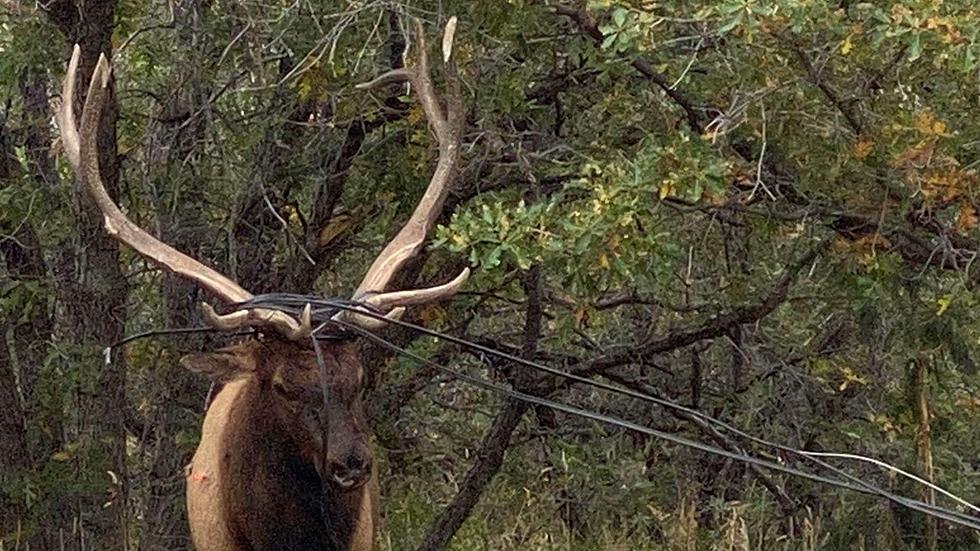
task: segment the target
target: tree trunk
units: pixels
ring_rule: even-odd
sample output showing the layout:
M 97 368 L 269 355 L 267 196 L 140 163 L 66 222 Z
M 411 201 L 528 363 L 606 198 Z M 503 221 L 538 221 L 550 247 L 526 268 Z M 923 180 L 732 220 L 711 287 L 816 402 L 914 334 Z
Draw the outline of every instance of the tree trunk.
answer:
M 478 502 L 489 483 L 500 470 L 513 433 L 531 406 L 527 401 L 509 400 L 494 420 L 477 453 L 475 462 L 467 473 L 458 493 L 430 528 L 420 547 L 420 551 L 437 551 L 445 548 Z M 523 283 L 527 299 L 522 354 L 525 358 L 533 359 L 540 339 L 543 312 L 541 303 L 542 285 L 539 266 L 533 266 L 525 275 Z M 512 382 L 519 390 L 526 390 L 533 382 L 522 374 Z M 518 369 L 518 373 L 527 375 L 528 369 Z
M 81 445 L 81 451 L 73 457 L 75 472 L 92 476 L 76 480 L 79 491 L 73 525 L 66 528 L 65 547 L 107 550 L 128 549 L 127 532 L 128 487 L 125 449 L 126 371 L 123 357 L 116 353 L 108 363 L 103 360 L 102 348 L 121 339 L 124 335 L 128 286 L 119 258 L 119 246 L 103 228 L 103 218 L 80 186 L 74 186 L 75 231 L 60 248 L 55 268 L 59 303 L 56 327 L 66 344 L 75 344 L 63 370 L 78 375 L 73 407 L 76 414 L 68 434 Z M 76 103 L 83 106 L 89 80 L 100 54 L 111 56 L 115 0 L 85 0 L 76 5 L 71 2 L 54 2 L 48 6 L 48 13 L 67 39 L 67 46 L 77 43 L 81 47 Z M 116 139 L 117 106 L 114 93 L 110 93 L 102 118 L 98 134 L 99 162 L 103 181 L 110 196 L 119 198 L 119 178 Z
M 915 392 L 918 416 L 917 443 L 918 468 L 922 477 L 929 482 L 934 482 L 934 474 L 931 433 L 931 417 L 929 401 L 928 378 L 928 365 L 925 359 L 920 358 L 914 362 L 914 367 Z M 926 525 L 926 531 L 925 538 L 927 551 L 936 551 L 938 547 L 938 520 L 934 517 L 928 515 L 925 519 Z M 935 492 L 932 488 L 924 487 L 922 499 L 926 504 L 935 505 Z

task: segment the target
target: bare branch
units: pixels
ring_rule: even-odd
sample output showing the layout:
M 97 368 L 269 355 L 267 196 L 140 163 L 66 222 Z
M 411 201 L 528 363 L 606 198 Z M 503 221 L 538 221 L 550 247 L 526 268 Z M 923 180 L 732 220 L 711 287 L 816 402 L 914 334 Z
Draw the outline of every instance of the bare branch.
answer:
M 825 251 L 830 244 L 830 240 L 823 240 L 802 257 L 787 268 L 785 272 L 762 299 L 755 303 L 734 308 L 730 311 L 713 317 L 709 320 L 695 327 L 678 330 L 657 338 L 594 358 L 577 367 L 574 371 L 577 375 L 600 373 L 643 357 L 666 352 L 726 334 L 731 328 L 761 320 L 785 301 L 789 287 L 799 273 Z
M 745 453 L 738 443 L 734 441 L 702 418 L 688 412 L 672 408 L 667 408 L 668 412 L 675 417 L 691 424 L 723 448 L 736 453 Z M 790 515 L 798 508 L 797 504 L 780 484 L 761 469 L 758 465 L 748 464 L 747 469 L 778 501 L 784 514 Z M 610 373 L 605 373 L 605 377 L 623 386 L 655 397 L 660 394 L 656 389 L 647 384 Z
M 655 70 L 652 64 L 642 58 L 636 58 L 631 65 L 640 73 L 655 84 L 669 97 L 684 110 L 687 117 L 689 128 L 699 134 L 703 132 L 702 111 L 689 96 L 677 89 L 666 75 Z M 602 42 L 604 36 L 594 16 L 585 8 L 577 8 L 559 4 L 552 7 L 553 12 L 569 19 L 584 33 L 589 35 L 597 44 Z
M 863 131 L 863 125 L 853 103 L 842 98 L 825 77 L 822 70 L 816 68 L 809 56 L 800 44 L 796 37 L 789 37 L 790 47 L 797 56 L 809 79 L 823 94 L 826 98 L 844 117 L 852 131 L 860 135 Z
M 405 82 L 411 79 L 411 72 L 407 69 L 404 68 L 400 69 L 395 69 L 387 72 L 366 83 L 356 84 L 355 89 L 371 89 L 383 86 L 389 84 Z

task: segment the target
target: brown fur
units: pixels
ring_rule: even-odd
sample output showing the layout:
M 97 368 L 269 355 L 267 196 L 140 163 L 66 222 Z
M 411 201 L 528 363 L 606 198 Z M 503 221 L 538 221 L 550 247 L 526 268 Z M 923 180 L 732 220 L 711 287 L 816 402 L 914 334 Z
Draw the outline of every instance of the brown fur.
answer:
M 301 395 L 308 403 L 319 391 L 319 377 L 314 353 L 291 343 L 249 341 L 212 354 L 194 355 L 181 360 L 186 367 L 205 373 L 225 384 L 215 397 L 205 417 L 200 444 L 187 471 L 187 504 L 193 540 L 198 551 L 336 550 L 371 551 L 377 524 L 377 481 L 373 468 L 363 485 L 347 492 L 320 476 L 326 467 L 321 457 L 351 457 L 365 452 L 370 460 L 359 393 L 362 376 L 360 363 L 352 344 L 323 345 L 330 391 L 327 415 L 330 428 L 327 453 L 323 453 L 317 434 L 310 434 L 309 426 L 296 420 L 303 415 L 298 401 L 286 398 Z

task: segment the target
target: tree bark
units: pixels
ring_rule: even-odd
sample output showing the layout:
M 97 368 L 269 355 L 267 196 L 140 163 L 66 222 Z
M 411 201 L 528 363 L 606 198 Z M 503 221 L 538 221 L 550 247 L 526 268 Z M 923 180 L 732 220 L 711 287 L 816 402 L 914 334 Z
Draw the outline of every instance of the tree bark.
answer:
M 124 358 L 117 354 L 109 363 L 103 362 L 102 347 L 121 339 L 125 328 L 128 285 L 119 260 L 119 246 L 103 228 L 103 217 L 79 185 L 74 187 L 75 232 L 60 248 L 55 269 L 59 303 L 57 330 L 66 343 L 84 343 L 64 368 L 65 372 L 80 373 L 79 380 L 88 382 L 76 388 L 73 435 L 82 443 L 84 451 L 73 458 L 78 473 L 91 473 L 98 478 L 78 481 L 86 489 L 78 497 L 74 521 L 78 529 L 66 528 L 66 547 L 111 550 L 128 549 L 127 532 L 128 487 L 123 413 L 126 409 L 126 372 Z M 50 16 L 64 34 L 68 47 L 78 43 L 81 50 L 76 102 L 83 106 L 88 82 L 101 53 L 111 58 L 115 0 L 85 0 L 78 3 L 58 1 L 46 7 Z M 119 178 L 116 139 L 117 108 L 115 96 L 112 92 L 103 114 L 98 134 L 99 162 L 103 181 L 110 196 L 119 198 Z
M 24 123 L 23 121 L 25 155 L 27 159 L 29 173 L 42 189 L 56 187 L 60 181 L 50 154 L 51 137 L 49 127 L 51 112 L 47 94 L 49 79 L 44 72 L 32 67 L 27 67 L 22 72 L 20 79 L 20 91 L 24 107 Z
M 930 482 L 934 482 L 934 473 L 931 432 L 931 419 L 928 378 L 928 365 L 925 359 L 920 358 L 913 361 L 915 392 L 918 422 L 916 443 L 919 473 L 924 479 Z M 925 546 L 928 551 L 936 551 L 938 547 L 938 536 L 939 522 L 935 517 L 929 516 L 925 518 Z M 931 488 L 923 488 L 922 500 L 927 504 L 935 505 L 935 491 Z

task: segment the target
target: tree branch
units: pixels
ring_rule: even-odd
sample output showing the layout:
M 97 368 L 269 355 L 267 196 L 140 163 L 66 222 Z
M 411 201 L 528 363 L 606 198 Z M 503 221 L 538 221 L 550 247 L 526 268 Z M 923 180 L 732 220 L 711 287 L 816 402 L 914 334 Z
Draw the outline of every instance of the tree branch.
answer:
M 668 412 L 676 418 L 687 422 L 691 424 L 721 447 L 727 450 L 738 453 L 744 453 L 743 449 L 734 441 L 701 418 L 681 410 L 667 408 Z M 797 508 L 797 504 L 775 480 L 767 474 L 757 465 L 750 464 L 746 466 L 749 471 L 778 501 L 784 514 L 788 516 L 793 514 Z M 657 389 L 647 384 L 606 372 L 605 377 L 623 386 L 655 397 L 660 394 Z
M 641 59 L 635 59 L 631 64 L 638 72 L 658 86 L 662 91 L 685 111 L 690 129 L 700 135 L 703 131 L 703 109 L 696 106 L 695 101 L 686 94 L 677 89 L 666 75 L 655 70 L 648 61 Z M 568 18 L 584 33 L 588 35 L 598 44 L 604 39 L 604 35 L 599 29 L 595 17 L 585 8 L 575 8 L 560 4 L 552 7 L 553 12 Z
M 863 125 L 857 113 L 853 107 L 853 103 L 842 100 L 839 93 L 827 81 L 823 76 L 822 71 L 817 70 L 809 57 L 795 37 L 789 37 L 790 47 L 800 61 L 809 79 L 823 94 L 827 99 L 843 116 L 854 133 L 860 135 L 863 131 Z
M 812 263 L 829 246 L 830 240 L 824 240 L 787 268 L 783 275 L 763 298 L 755 303 L 737 307 L 726 313 L 718 315 L 695 327 L 678 330 L 667 335 L 649 340 L 643 343 L 622 347 L 618 350 L 585 362 L 573 371 L 578 375 L 587 375 L 601 373 L 618 366 L 633 362 L 638 358 L 671 351 L 704 340 L 718 337 L 724 335 L 733 327 L 759 321 L 770 313 L 786 299 L 789 286 L 803 268 Z
M 507 402 L 495 419 L 476 454 L 476 460 L 467 473 L 458 493 L 431 526 L 420 547 L 420 551 L 434 551 L 444 549 L 478 502 L 488 484 L 500 470 L 513 433 L 530 407 L 528 402 L 512 400 Z M 533 359 L 541 333 L 542 312 L 541 301 L 542 288 L 539 266 L 533 266 L 525 275 L 523 284 L 527 298 L 522 356 Z M 514 385 L 521 389 L 528 382 L 517 376 Z

